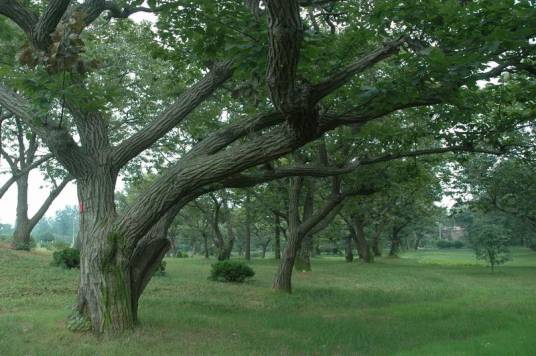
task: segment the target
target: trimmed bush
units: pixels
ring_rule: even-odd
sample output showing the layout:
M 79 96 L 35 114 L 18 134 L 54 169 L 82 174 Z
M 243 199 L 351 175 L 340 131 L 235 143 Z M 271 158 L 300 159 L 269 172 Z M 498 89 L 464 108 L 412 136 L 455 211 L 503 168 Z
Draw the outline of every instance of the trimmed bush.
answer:
M 175 255 L 176 258 L 188 258 L 189 256 L 187 252 L 185 252 L 177 251 Z
M 439 240 L 437 243 L 437 247 L 441 249 L 453 248 L 453 243 L 447 240 Z
M 229 282 L 235 282 L 240 283 L 244 282 L 248 278 L 253 277 L 255 273 L 252 268 L 243 262 L 233 261 L 225 260 L 227 261 L 220 261 L 212 265 L 212 270 L 209 279 L 216 281 Z
M 453 247 L 457 249 L 463 248 L 464 247 L 464 243 L 461 241 L 457 240 L 453 243 Z
M 75 268 L 80 268 L 80 254 L 79 250 L 71 248 L 65 248 L 65 249 L 57 251 L 53 253 L 53 258 L 52 265 L 70 269 Z

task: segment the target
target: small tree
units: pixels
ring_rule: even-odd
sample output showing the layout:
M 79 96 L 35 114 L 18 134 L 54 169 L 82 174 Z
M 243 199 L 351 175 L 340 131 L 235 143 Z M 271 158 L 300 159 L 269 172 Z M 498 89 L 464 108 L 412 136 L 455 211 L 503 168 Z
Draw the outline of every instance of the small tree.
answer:
M 499 226 L 491 224 L 487 224 L 478 227 L 473 235 L 472 242 L 476 255 L 477 259 L 485 260 L 490 266 L 492 271 L 494 271 L 494 267 L 504 263 L 510 259 L 508 245 L 509 239 L 504 229 Z

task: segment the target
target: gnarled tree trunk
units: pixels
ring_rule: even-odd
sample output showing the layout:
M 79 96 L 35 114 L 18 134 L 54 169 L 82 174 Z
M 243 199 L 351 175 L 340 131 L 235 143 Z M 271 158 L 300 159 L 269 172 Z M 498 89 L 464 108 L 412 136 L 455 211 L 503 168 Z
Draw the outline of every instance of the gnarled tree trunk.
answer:
M 95 167 L 95 171 L 78 180 L 78 194 L 80 210 L 80 232 L 79 236 L 81 249 L 80 274 L 80 281 L 78 293 L 78 312 L 91 321 L 92 328 L 97 334 L 105 331 L 118 332 L 134 327 L 136 313 L 132 300 L 132 289 L 130 267 L 130 256 L 126 248 L 126 237 L 113 232 L 113 228 L 116 217 L 114 201 L 114 193 L 116 176 L 107 166 Z

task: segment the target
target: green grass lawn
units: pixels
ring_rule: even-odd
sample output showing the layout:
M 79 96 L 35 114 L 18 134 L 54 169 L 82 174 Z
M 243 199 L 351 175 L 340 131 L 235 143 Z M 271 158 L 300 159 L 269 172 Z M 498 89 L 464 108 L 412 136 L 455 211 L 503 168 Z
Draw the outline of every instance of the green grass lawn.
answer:
M 77 271 L 69 271 L 49 266 L 50 255 L 42 253 L 26 253 L 0 249 L 0 355 L 115 355 L 268 354 L 463 355 L 536 355 L 536 253 L 520 249 L 513 252 L 514 260 L 491 274 L 489 269 L 476 263 L 471 251 L 420 251 L 403 254 L 401 259 L 382 258 L 372 265 L 348 264 L 341 258 L 318 258 L 314 260 L 313 273 L 295 273 L 294 292 L 291 296 L 272 293 L 270 286 L 276 264 L 274 260 L 253 260 L 252 265 L 257 273 L 254 280 L 241 286 L 207 281 L 211 261 L 200 259 L 167 259 L 167 276 L 154 278 L 141 300 L 140 312 L 141 326 L 117 338 L 96 338 L 89 334 L 70 333 L 65 326 L 76 289 Z

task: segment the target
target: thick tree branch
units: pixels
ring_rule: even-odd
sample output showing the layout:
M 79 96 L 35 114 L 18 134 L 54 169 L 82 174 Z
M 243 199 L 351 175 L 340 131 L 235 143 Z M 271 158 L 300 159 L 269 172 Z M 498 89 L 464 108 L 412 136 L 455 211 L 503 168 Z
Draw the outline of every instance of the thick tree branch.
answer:
M 30 35 L 34 27 L 38 20 L 37 15 L 30 11 L 20 4 L 20 2 L 16 0 L 0 0 L 0 14 L 1 14 L 7 17 L 17 24 L 26 34 Z
M 262 114 L 252 119 L 245 119 L 227 126 L 216 131 L 195 145 L 192 150 L 188 152 L 185 158 L 191 158 L 203 155 L 210 155 L 214 154 L 247 135 L 253 133 L 272 127 L 285 121 L 284 118 L 280 113 L 268 113 L 266 114 Z
M 233 69 L 231 60 L 217 65 L 211 71 L 211 72 L 180 96 L 176 102 L 169 107 L 154 120 L 141 130 L 124 141 L 114 149 L 113 156 L 114 162 L 114 166 L 118 169 L 125 165 L 130 160 L 138 155 L 153 144 L 181 122 L 189 114 L 202 103 L 217 89 L 227 80 L 231 77 Z
M 0 200 L 3 196 L 16 181 L 17 181 L 18 177 L 13 175 L 0 187 Z
M 90 163 L 66 128 L 59 127 L 56 123 L 50 121 L 46 124 L 39 122 L 34 114 L 31 105 L 23 98 L 0 84 L 0 104 L 17 118 L 29 126 L 34 133 L 40 136 L 42 140 L 46 143 L 51 152 L 64 167 L 72 174 L 76 176 L 90 169 Z
M 405 36 L 398 39 L 384 43 L 383 46 L 378 48 L 352 63 L 323 81 L 313 86 L 311 96 L 312 94 L 312 101 L 317 102 L 324 97 L 328 95 L 348 82 L 356 75 L 373 66 L 384 59 L 389 57 L 398 52 L 400 48 L 406 41 Z

